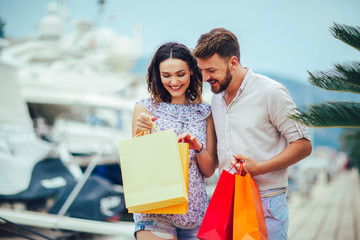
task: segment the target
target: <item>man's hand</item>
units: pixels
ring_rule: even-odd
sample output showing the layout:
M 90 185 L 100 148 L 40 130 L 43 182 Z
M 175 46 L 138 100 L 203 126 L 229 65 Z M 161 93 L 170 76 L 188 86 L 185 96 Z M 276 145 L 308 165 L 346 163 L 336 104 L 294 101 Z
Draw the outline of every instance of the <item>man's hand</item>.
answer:
M 233 154 L 234 159 L 232 161 L 233 166 L 235 163 L 235 168 L 236 168 L 238 172 L 241 164 L 242 163 L 243 165 L 247 170 L 250 174 L 252 176 L 260 175 L 261 173 L 260 167 L 261 163 L 257 162 L 249 157 L 239 154 Z

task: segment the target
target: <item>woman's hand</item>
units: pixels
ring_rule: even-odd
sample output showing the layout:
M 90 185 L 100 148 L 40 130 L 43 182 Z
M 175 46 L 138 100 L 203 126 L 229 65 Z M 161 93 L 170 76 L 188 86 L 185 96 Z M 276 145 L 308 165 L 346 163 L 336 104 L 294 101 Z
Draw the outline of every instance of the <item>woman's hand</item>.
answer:
M 143 112 L 137 117 L 136 122 L 136 134 L 143 132 L 150 131 L 150 130 L 153 126 L 152 122 L 150 121 L 154 121 L 158 118 L 154 116 L 151 116 Z
M 192 149 L 198 151 L 203 147 L 201 142 L 198 141 L 196 137 L 189 133 L 181 133 L 178 138 L 178 142 L 190 143 L 189 144 L 189 149 Z

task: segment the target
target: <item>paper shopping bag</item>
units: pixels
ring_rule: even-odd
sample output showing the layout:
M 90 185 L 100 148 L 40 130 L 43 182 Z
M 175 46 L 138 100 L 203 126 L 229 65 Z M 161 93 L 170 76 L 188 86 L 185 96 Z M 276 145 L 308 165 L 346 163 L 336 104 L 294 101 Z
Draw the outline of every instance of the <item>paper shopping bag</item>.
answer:
M 139 137 L 121 141 L 119 143 L 120 163 L 124 189 L 125 203 L 130 213 L 146 211 L 153 209 L 157 209 L 174 205 L 186 203 L 188 200 L 184 176 L 176 134 L 173 130 L 166 130 Z
M 267 233 L 263 210 L 258 186 L 255 180 L 251 176 L 246 169 L 242 164 L 240 169 L 243 168 L 246 174 L 243 176 L 240 174 L 235 174 L 235 185 L 234 204 L 233 227 L 233 239 L 240 240 L 267 240 Z M 239 172 L 242 173 L 241 169 Z
M 184 203 L 158 209 L 155 209 L 142 212 L 142 213 L 146 213 L 167 214 L 186 214 L 188 210 L 188 202 Z M 189 144 L 187 143 L 178 143 L 179 145 L 180 154 L 185 181 L 185 183 L 187 191 L 188 191 L 188 179 L 189 159 Z
M 235 182 L 235 175 L 223 170 L 221 174 L 211 199 L 198 233 L 197 236 L 199 239 L 216 240 L 232 240 L 233 216 L 233 201 Z

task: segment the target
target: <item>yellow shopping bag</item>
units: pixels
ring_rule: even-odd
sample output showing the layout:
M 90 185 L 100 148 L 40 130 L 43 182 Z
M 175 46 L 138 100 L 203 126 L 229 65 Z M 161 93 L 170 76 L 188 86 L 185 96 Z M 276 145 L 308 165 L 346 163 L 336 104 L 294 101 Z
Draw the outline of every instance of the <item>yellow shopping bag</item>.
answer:
M 188 202 L 184 203 L 158 209 L 155 209 L 142 212 L 142 213 L 146 213 L 167 214 L 186 214 L 188 210 Z M 187 143 L 178 143 L 179 145 L 180 154 L 182 165 L 185 181 L 186 189 L 188 192 L 188 179 L 189 159 L 189 144 Z
M 180 156 L 179 146 L 177 142 L 177 136 L 173 130 L 166 130 L 139 137 L 121 141 L 119 143 L 119 149 L 121 170 L 123 181 L 125 201 L 126 206 L 130 213 L 141 212 L 187 203 L 188 201 L 187 193 L 184 174 Z

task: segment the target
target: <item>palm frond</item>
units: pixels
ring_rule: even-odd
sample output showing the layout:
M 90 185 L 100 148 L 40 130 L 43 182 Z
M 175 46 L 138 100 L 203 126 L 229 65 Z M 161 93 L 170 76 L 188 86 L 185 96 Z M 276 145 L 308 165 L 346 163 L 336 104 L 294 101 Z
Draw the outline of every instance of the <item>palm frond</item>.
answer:
M 350 26 L 343 24 L 336 24 L 335 22 L 333 27 L 330 27 L 330 31 L 333 36 L 338 39 L 351 46 L 359 51 L 360 51 L 360 27 L 358 26 L 352 27 L 354 26 Z
M 360 93 L 360 62 L 352 62 L 354 63 L 343 65 L 339 64 L 335 65 L 335 70 L 323 71 L 312 73 L 308 72 L 309 75 L 308 80 L 310 83 L 326 90 L 335 91 L 342 91 L 349 92 Z
M 326 128 L 333 127 L 360 127 L 360 103 L 350 102 L 333 102 L 329 101 L 329 102 L 311 105 L 304 109 L 298 109 L 288 115 L 288 116 L 296 121 L 301 123 L 306 126 L 313 127 L 322 127 Z
M 355 62 L 348 64 L 344 65 L 338 64 L 335 65 L 336 70 L 340 73 L 347 82 L 354 85 L 358 87 L 360 87 L 360 62 Z

